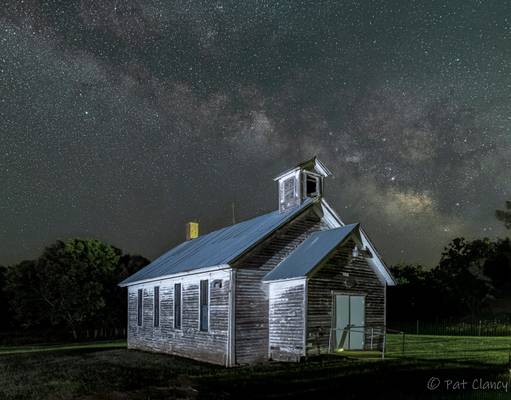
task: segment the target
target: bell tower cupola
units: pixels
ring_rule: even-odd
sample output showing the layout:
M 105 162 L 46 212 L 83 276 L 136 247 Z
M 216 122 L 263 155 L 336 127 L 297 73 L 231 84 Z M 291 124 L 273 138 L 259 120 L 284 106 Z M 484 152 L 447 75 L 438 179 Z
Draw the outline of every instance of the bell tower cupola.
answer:
M 317 157 L 316 157 L 301 163 L 295 167 L 288 170 L 278 175 L 274 180 L 278 182 L 279 202 L 279 211 L 282 212 L 290 208 L 298 206 L 308 198 L 320 197 L 323 195 L 324 183 L 324 178 L 332 174 Z

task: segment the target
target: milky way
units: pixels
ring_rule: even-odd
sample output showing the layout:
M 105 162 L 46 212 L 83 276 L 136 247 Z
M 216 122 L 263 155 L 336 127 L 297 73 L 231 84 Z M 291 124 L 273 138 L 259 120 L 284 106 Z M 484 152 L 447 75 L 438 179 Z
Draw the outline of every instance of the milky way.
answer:
M 475 237 L 505 235 L 505 230 L 493 215 L 511 196 L 511 3 L 470 1 L 429 2 L 265 1 L 123 1 L 119 0 L 13 1 L 2 1 L 0 17 L 0 263 L 7 264 L 37 256 L 44 246 L 57 239 L 76 236 L 101 238 L 127 251 L 153 258 L 184 239 L 184 222 L 198 218 L 203 233 L 230 223 L 232 202 L 239 221 L 277 208 L 277 192 L 272 176 L 316 153 L 335 175 L 326 182 L 326 197 L 346 222 L 361 221 L 389 264 L 404 261 L 434 265 L 447 242 L 456 236 Z

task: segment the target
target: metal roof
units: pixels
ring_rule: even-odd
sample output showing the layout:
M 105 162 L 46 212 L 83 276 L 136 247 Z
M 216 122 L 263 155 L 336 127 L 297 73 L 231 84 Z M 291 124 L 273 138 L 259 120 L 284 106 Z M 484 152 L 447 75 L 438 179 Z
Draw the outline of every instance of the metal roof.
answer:
M 284 212 L 275 211 L 237 224 L 220 229 L 194 239 L 184 242 L 161 256 L 148 265 L 124 280 L 118 285 L 125 286 L 133 283 L 206 267 L 228 264 L 242 255 L 277 229 L 298 215 L 316 201 L 315 199 L 307 199 L 299 206 L 289 209 Z
M 286 258 L 263 278 L 263 281 L 270 281 L 302 277 L 306 276 L 309 272 L 329 255 L 334 249 L 348 238 L 351 234 L 359 232 L 359 224 L 352 224 L 338 228 L 315 232 L 303 242 Z

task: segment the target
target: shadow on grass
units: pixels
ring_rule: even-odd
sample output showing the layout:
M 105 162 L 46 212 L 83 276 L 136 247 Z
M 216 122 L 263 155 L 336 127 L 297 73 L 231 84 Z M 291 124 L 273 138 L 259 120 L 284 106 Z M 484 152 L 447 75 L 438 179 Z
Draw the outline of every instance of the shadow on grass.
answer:
M 463 365 L 447 361 L 373 360 L 363 360 L 334 356 L 317 357 L 300 364 L 270 363 L 249 367 L 228 369 L 174 356 L 121 349 L 106 349 L 81 348 L 51 352 L 21 353 L 0 356 L 0 399 L 16 399 L 103 399 L 107 400 L 132 399 L 166 399 L 177 398 L 194 399 L 198 398 L 215 399 L 310 398 L 315 395 L 330 398 L 354 399 L 359 398 L 383 399 L 434 398 L 443 392 L 432 393 L 426 389 L 426 383 L 433 375 L 442 379 L 461 377 L 491 377 L 503 372 L 502 367 L 482 365 Z
M 448 360 L 444 362 L 438 361 L 427 361 L 389 360 L 382 362 L 366 362 L 348 359 L 333 361 L 327 358 L 322 361 L 312 361 L 301 367 L 285 365 L 281 367 L 277 366 L 272 370 L 242 369 L 221 377 L 215 376 L 198 378 L 201 396 L 206 399 L 227 398 L 261 399 L 265 398 L 304 399 L 319 396 L 324 398 L 361 399 L 438 399 L 445 398 L 452 399 L 469 397 L 473 395 L 468 387 L 464 392 L 448 390 L 445 382 L 463 380 L 470 382 L 475 379 L 494 380 L 504 380 L 510 378 L 503 375 L 504 367 L 490 366 L 480 364 L 460 365 Z M 495 392 L 477 393 L 479 399 L 508 398 L 509 392 Z M 428 381 L 433 377 L 438 378 L 442 383 L 436 390 L 427 389 Z

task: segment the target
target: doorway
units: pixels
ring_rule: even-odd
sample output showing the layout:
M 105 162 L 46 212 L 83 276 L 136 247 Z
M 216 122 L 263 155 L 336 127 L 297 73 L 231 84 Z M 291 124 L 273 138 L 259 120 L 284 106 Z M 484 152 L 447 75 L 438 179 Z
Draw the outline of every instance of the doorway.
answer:
M 334 294 L 335 326 L 335 344 L 337 349 L 356 350 L 364 350 L 365 304 L 365 296 L 360 295 Z

